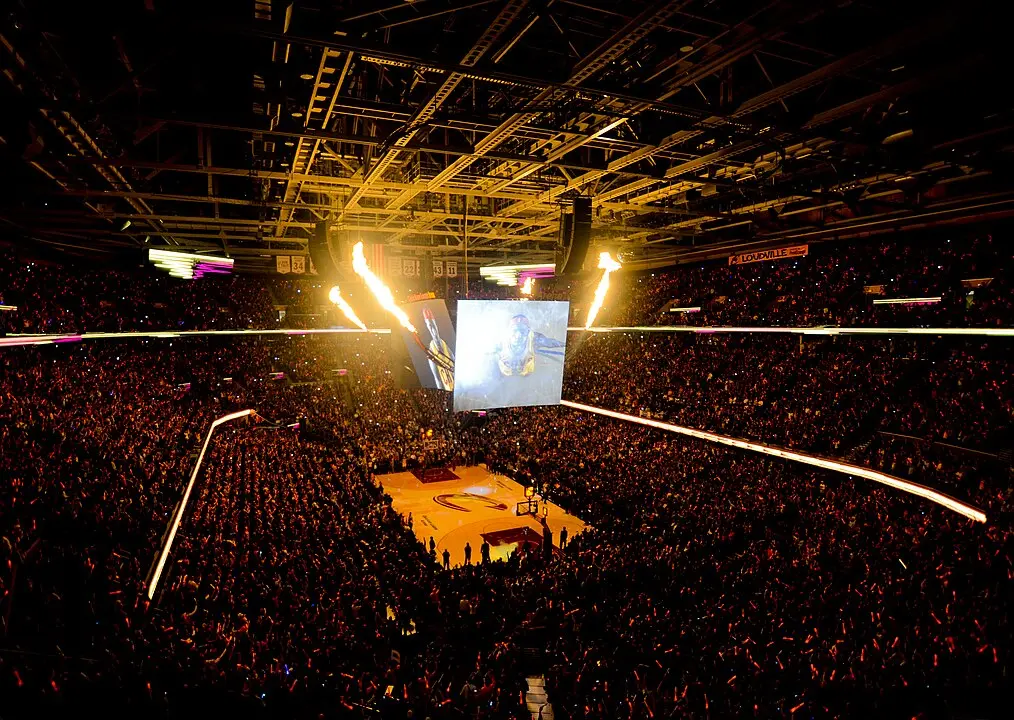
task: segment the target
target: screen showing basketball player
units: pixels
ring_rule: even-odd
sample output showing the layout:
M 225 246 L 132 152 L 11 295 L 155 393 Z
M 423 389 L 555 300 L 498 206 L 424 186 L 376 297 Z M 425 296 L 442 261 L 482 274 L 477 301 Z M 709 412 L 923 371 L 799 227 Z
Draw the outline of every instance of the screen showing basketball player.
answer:
M 459 411 L 503 407 L 559 404 L 561 398 L 569 303 L 533 301 L 458 301 L 457 336 L 454 387 L 454 410 Z
M 418 332 L 414 335 L 406 330 L 400 331 L 419 380 L 420 387 L 452 391 L 454 387 L 454 358 L 455 334 L 444 300 L 425 300 L 401 306 Z

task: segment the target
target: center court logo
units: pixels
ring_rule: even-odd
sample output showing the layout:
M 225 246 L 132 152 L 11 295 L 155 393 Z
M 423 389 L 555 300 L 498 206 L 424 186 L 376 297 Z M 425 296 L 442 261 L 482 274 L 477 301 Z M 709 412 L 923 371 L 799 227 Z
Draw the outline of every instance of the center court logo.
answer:
M 455 500 L 459 502 L 467 501 L 472 502 L 477 502 L 491 509 L 499 511 L 504 511 L 508 509 L 506 504 L 481 495 L 470 493 L 453 493 L 437 495 L 433 497 L 434 502 L 446 508 L 463 512 L 471 512 L 471 510 L 456 503 Z

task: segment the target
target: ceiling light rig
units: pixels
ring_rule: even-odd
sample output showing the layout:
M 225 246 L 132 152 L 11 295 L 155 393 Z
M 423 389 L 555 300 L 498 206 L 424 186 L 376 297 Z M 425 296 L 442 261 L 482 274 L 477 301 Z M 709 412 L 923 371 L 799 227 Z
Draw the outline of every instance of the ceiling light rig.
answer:
M 233 259 L 153 249 L 149 249 L 148 258 L 156 267 L 168 271 L 171 276 L 183 279 L 199 279 L 208 274 L 231 274 L 234 263 Z

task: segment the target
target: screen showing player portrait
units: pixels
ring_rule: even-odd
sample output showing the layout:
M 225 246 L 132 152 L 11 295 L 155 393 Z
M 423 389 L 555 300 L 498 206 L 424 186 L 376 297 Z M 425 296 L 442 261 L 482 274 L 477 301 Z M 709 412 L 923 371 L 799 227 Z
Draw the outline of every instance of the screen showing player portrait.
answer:
M 516 301 L 459 301 L 457 307 L 457 342 L 455 352 L 454 395 L 454 410 L 459 411 L 503 407 L 560 404 L 569 308 L 568 302 Z
M 411 359 L 421 387 L 451 391 L 454 389 L 454 358 L 455 334 L 444 300 L 426 300 L 403 305 L 402 308 L 418 332 L 414 335 L 406 330 L 401 331 L 405 346 Z

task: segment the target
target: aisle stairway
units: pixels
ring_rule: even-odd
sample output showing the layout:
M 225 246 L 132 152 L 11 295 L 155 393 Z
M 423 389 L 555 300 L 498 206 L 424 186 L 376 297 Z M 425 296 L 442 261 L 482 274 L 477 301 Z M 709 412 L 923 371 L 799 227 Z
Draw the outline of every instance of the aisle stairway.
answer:
M 526 706 L 531 715 L 532 720 L 553 720 L 554 717 L 552 707 L 549 703 L 547 694 L 545 688 L 545 681 L 543 677 L 527 677 L 528 689 L 526 693 Z

